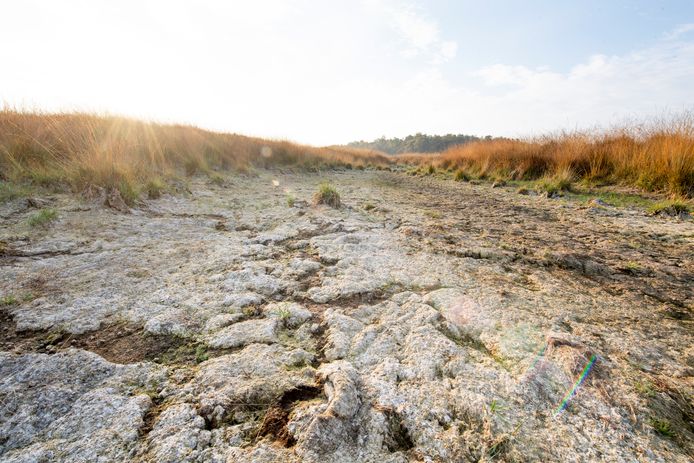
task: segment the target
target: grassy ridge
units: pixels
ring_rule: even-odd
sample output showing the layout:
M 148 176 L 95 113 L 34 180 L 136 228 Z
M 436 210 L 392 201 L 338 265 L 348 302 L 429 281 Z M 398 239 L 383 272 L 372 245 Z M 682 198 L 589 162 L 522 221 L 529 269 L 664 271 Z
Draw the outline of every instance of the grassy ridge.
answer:
M 354 167 L 389 164 L 392 160 L 379 152 L 345 148 L 316 148 L 283 141 L 266 140 L 233 134 L 211 132 L 190 126 L 157 124 L 125 118 L 78 113 L 46 114 L 5 109 L 0 112 L 0 180 L 14 184 L 37 185 L 47 187 L 69 187 L 75 191 L 80 191 L 90 186 L 118 189 L 125 200 L 130 203 L 145 191 L 156 194 L 165 187 L 167 179 L 198 173 L 206 173 L 214 176 L 216 171 L 230 170 L 244 172 L 253 167 L 294 166 L 300 168 L 315 169 L 325 167 Z M 0 184 L 6 191 L 4 196 L 11 197 L 16 188 Z
M 402 160 L 445 169 L 457 169 L 462 176 L 511 180 L 542 180 L 558 182 L 582 181 L 594 184 L 619 184 L 635 186 L 647 191 L 661 191 L 677 196 L 692 197 L 694 193 L 694 119 L 689 115 L 684 115 L 675 120 L 593 134 L 579 133 L 525 140 L 496 139 L 489 141 L 481 141 L 450 148 L 438 156 L 405 156 Z

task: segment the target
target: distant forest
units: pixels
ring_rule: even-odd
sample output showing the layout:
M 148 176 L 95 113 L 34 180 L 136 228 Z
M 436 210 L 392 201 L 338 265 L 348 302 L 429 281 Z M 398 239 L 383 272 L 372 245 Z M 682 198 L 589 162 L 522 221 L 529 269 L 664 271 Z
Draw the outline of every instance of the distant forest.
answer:
M 347 146 L 352 147 L 378 150 L 390 154 L 396 154 L 412 152 L 440 152 L 452 146 L 468 143 L 485 139 L 490 139 L 493 137 L 489 136 L 483 138 L 470 135 L 458 134 L 436 135 L 429 135 L 418 133 L 415 135 L 410 135 L 404 138 L 388 138 L 382 137 L 371 142 L 361 141 L 351 142 Z

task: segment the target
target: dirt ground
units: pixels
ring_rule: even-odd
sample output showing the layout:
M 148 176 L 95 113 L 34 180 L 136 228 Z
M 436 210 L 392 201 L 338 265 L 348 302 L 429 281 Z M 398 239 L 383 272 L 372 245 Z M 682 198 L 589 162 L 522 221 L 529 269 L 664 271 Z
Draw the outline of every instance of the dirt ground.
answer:
M 690 461 L 694 456 L 694 220 L 650 215 L 641 210 L 517 193 L 515 188 L 412 176 L 400 172 L 347 170 L 305 174 L 277 171 L 227 177 L 224 183 L 190 179 L 190 194 L 165 195 L 124 213 L 73 195 L 55 194 L 33 202 L 21 198 L 0 206 L 0 422 L 0 461 L 431 461 Z M 311 205 L 312 195 L 325 179 L 341 194 L 341 209 Z M 58 209 L 58 220 L 43 226 L 28 225 L 38 205 Z

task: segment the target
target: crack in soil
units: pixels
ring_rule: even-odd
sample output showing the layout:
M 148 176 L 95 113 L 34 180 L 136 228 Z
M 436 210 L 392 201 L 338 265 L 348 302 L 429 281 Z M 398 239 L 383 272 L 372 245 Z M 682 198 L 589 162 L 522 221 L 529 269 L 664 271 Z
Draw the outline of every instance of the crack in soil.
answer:
M 287 425 L 291 413 L 297 402 L 312 400 L 322 395 L 322 387 L 319 385 L 302 385 L 284 392 L 278 400 L 269 407 L 257 432 L 257 437 L 272 436 L 275 441 L 287 448 L 293 447 L 296 443 L 295 438 L 289 432 Z
M 148 333 L 138 326 L 120 323 L 113 324 L 97 330 L 81 334 L 72 334 L 57 330 L 39 330 L 17 331 L 11 314 L 6 310 L 0 310 L 0 350 L 19 352 L 32 352 L 52 354 L 70 348 L 77 348 L 93 352 L 114 363 L 125 364 L 147 361 L 170 364 L 198 364 L 203 354 L 207 358 L 224 354 L 227 350 L 206 350 L 202 353 L 197 349 L 200 344 L 193 340 L 167 335 L 157 335 Z

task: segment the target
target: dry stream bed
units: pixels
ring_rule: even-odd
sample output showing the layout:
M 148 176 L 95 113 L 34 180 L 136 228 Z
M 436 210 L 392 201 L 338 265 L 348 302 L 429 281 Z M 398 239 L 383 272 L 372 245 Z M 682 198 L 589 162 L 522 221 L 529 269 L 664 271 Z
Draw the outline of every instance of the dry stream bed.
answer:
M 694 458 L 694 346 L 692 311 L 694 304 L 694 222 L 690 219 L 648 216 L 643 211 L 517 194 L 514 190 L 378 171 L 353 171 L 300 174 L 264 171 L 255 176 L 230 177 L 221 186 L 200 178 L 191 181 L 191 193 L 149 200 L 126 212 L 63 194 L 32 201 L 19 199 L 0 205 L 0 462 L 116 461 L 177 462 L 639 461 L 687 462 Z M 342 209 L 309 205 L 312 193 L 327 178 L 342 195 Z M 37 206 L 56 208 L 58 218 L 44 226 L 27 225 Z

